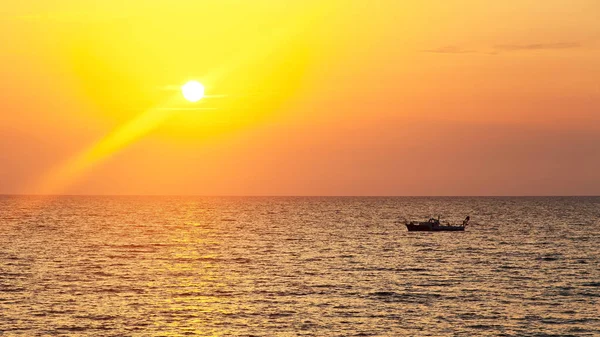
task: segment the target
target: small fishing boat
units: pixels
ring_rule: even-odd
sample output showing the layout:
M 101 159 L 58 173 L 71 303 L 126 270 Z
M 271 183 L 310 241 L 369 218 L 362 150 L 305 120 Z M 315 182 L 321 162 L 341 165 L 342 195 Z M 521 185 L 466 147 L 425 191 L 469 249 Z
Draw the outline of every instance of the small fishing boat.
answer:
M 449 223 L 441 224 L 440 219 L 430 218 L 429 220 L 420 222 L 417 221 L 405 222 L 408 231 L 464 231 L 466 226 L 470 219 L 468 215 L 461 225 L 454 225 Z

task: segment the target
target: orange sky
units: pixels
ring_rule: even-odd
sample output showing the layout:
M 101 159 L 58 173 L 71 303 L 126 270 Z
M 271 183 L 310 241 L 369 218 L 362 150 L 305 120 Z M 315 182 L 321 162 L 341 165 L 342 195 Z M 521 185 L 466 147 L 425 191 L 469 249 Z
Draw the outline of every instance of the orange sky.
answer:
M 120 1 L 43 0 L 5 3 L 0 16 L 0 193 L 268 195 L 600 195 L 600 2 L 593 0 L 515 0 L 377 1 L 347 0 L 317 1 L 231 0 L 209 1 Z M 192 78 L 205 84 L 207 96 L 197 103 L 185 102 L 177 88 Z

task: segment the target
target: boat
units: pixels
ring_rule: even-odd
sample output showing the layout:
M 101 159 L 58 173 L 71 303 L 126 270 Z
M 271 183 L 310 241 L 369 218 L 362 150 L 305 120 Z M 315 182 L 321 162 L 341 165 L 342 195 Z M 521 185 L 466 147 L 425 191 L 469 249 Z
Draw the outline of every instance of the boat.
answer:
M 405 222 L 408 231 L 464 231 L 469 221 L 470 217 L 468 215 L 461 225 L 455 225 L 448 223 L 442 224 L 439 219 L 431 218 L 426 221 L 417 221 Z

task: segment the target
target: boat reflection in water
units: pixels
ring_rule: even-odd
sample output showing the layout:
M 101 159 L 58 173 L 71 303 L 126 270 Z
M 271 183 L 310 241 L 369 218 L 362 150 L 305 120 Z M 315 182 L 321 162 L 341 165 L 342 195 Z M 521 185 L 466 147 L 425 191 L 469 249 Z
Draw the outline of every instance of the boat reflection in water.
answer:
M 408 231 L 464 231 L 470 219 L 468 215 L 461 225 L 455 225 L 448 223 L 442 224 L 439 219 L 431 218 L 427 221 L 422 222 L 414 221 L 409 222 L 405 222 Z

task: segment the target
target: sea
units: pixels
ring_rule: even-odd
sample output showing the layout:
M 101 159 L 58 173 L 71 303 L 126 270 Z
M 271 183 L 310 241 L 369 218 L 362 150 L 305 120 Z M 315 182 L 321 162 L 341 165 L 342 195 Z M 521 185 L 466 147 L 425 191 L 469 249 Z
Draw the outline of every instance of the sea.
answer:
M 124 196 L 0 196 L 0 336 L 600 336 L 600 197 L 194 197 Z M 407 232 L 402 220 L 422 220 L 440 215 L 442 221 L 461 222 L 468 214 L 472 220 L 465 232 Z

